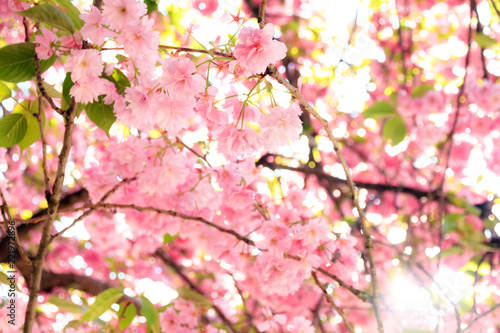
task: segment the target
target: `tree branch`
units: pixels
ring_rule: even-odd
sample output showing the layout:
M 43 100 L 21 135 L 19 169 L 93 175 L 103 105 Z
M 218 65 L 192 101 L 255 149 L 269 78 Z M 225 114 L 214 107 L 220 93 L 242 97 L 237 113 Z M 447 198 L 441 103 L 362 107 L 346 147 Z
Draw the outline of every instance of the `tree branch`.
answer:
M 315 118 L 317 119 L 324 129 L 333 145 L 334 150 L 342 166 L 345 173 L 348 185 L 352 194 L 352 200 L 359 216 L 359 225 L 364 238 L 366 251 L 370 269 L 371 280 L 373 301 L 373 305 L 379 333 L 383 333 L 384 329 L 379 306 L 379 284 L 373 257 L 373 248 L 372 239 L 368 231 L 366 224 L 366 219 L 364 211 L 361 209 L 358 198 L 358 194 L 353 182 L 348 165 L 347 164 L 340 149 L 338 141 L 334 136 L 329 126 L 327 121 L 318 114 L 315 109 L 311 107 L 305 98 L 298 89 L 285 80 L 278 72 L 275 66 L 272 64 L 267 67 L 267 74 L 271 76 L 288 89 L 298 100 L 302 110 L 309 113 Z
M 24 328 L 24 333 L 31 333 L 33 328 L 36 312 L 37 298 L 40 288 L 43 262 L 47 253 L 50 242 L 53 224 L 58 211 L 61 196 L 62 188 L 66 166 L 72 144 L 72 137 L 74 125 L 74 120 L 76 113 L 77 105 L 73 99 L 72 100 L 69 109 L 63 113 L 66 121 L 62 150 L 59 155 L 58 166 L 52 190 L 52 194 L 48 203 L 47 216 L 43 226 L 42 235 L 36 257 L 33 261 L 33 267 L 30 288 L 30 295 L 26 311 L 26 316 Z
M 82 220 L 86 217 L 92 213 L 97 209 L 94 207 L 92 207 L 83 213 L 77 218 L 68 226 L 59 232 L 51 236 L 50 241 L 51 242 L 56 238 L 61 235 L 65 233 L 68 229 L 72 228 L 76 223 Z M 98 206 L 102 204 L 124 184 L 128 183 L 136 179 L 135 177 L 130 179 L 125 179 L 116 185 L 111 189 L 103 195 L 103 196 L 97 204 L 96 206 Z
M 4 221 L 4 225 L 6 234 L 6 238 L 7 240 L 12 237 L 9 237 L 9 222 L 13 222 L 6 199 L 5 198 L 2 190 L 0 186 L 0 193 L 2 204 L 1 208 Z M 14 238 L 14 242 L 18 251 L 21 255 L 22 259 L 31 264 L 31 260 L 26 252 L 22 246 L 20 241 L 16 225 L 14 222 L 13 228 Z M 9 252 L 7 249 L 6 254 Z
M 144 207 L 131 204 L 120 204 L 106 203 L 102 203 L 98 205 L 87 205 L 84 207 L 91 207 L 95 209 L 111 209 L 115 208 L 122 209 L 133 209 L 139 211 L 144 211 L 155 212 L 159 214 L 163 214 L 181 218 L 182 219 L 197 221 L 216 229 L 224 233 L 231 234 L 239 240 L 244 242 L 249 245 L 255 246 L 254 241 L 246 237 L 241 235 L 235 231 L 231 229 L 225 228 L 207 220 L 203 218 L 191 216 L 169 210 L 165 210 L 153 207 L 148 206 Z
M 335 310 L 341 317 L 345 327 L 351 333 L 355 333 L 354 329 L 350 322 L 348 321 L 346 316 L 344 312 L 340 307 L 336 305 L 330 294 L 327 291 L 323 285 L 319 280 L 315 271 L 312 271 L 311 274 L 316 284 L 322 291 L 326 298 L 328 302 Z
M 164 250 L 158 249 L 155 253 L 163 262 L 167 266 L 173 269 L 181 278 L 192 290 L 208 299 L 204 294 L 202 290 L 197 286 L 184 274 L 183 270 Z M 211 302 L 212 307 L 224 323 L 226 327 L 230 330 L 230 332 L 236 333 L 237 332 L 233 326 L 233 325 L 225 315 L 219 307 Z
M 342 184 L 346 185 L 349 183 L 344 179 L 339 178 L 327 174 L 323 171 L 317 168 L 311 168 L 305 165 L 296 168 L 268 161 L 268 157 L 278 157 L 287 158 L 278 155 L 266 154 L 259 159 L 256 163 L 257 165 L 261 165 L 269 168 L 273 170 L 278 169 L 282 169 L 299 172 L 309 175 L 314 175 L 320 179 L 324 179 L 334 184 Z M 409 187 L 386 184 L 370 183 L 358 181 L 354 181 L 354 186 L 361 188 L 378 191 L 388 191 L 402 193 L 406 193 L 414 196 L 417 198 L 431 198 L 436 196 L 436 191 L 434 190 L 429 192 Z

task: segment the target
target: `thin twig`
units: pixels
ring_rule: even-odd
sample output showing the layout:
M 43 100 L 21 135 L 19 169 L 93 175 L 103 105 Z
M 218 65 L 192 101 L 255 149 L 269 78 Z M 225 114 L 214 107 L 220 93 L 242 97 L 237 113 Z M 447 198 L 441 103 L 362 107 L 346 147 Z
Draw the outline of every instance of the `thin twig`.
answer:
M 191 152 L 205 162 L 208 166 L 212 167 L 212 166 L 208 161 L 205 156 L 203 156 L 198 153 L 193 149 L 186 145 L 181 139 L 177 137 L 176 140 L 176 141 Z
M 259 28 L 262 29 L 265 27 L 265 20 L 266 4 L 267 0 L 261 0 L 261 2 L 259 8 L 258 18 L 257 19 L 259 24 Z
M 364 302 L 369 303 L 373 302 L 369 294 L 365 292 L 355 288 L 345 282 L 341 279 L 335 275 L 329 272 L 324 269 L 319 267 L 320 268 L 316 268 L 316 270 L 328 277 L 339 283 L 340 287 L 341 287 L 348 290 L 349 291 L 355 296 Z
M 9 235 L 9 225 L 8 227 L 9 222 L 13 221 L 9 209 L 8 205 L 3 193 L 2 189 L 0 187 L 0 193 L 2 204 L 2 213 L 4 221 L 5 232 Z M 30 264 L 31 264 L 31 260 L 26 252 L 22 246 L 20 241 L 16 226 L 15 227 L 15 223 L 13 227 L 14 237 L 14 241 L 18 251 L 20 254 L 23 260 Z
M 36 68 L 36 80 L 37 86 L 41 94 L 44 98 L 50 105 L 53 110 L 62 115 L 63 115 L 63 110 L 57 106 L 53 100 L 48 94 L 44 86 L 43 85 L 43 81 L 41 75 L 40 65 L 40 61 L 35 51 L 34 56 L 34 57 Z
M 69 229 L 73 227 L 76 223 L 82 220 L 88 216 L 96 210 L 96 207 L 92 207 L 87 210 L 87 211 L 83 213 L 78 217 L 68 226 L 59 232 L 53 235 L 52 236 L 50 242 L 51 242 L 56 238 L 63 234 Z M 97 206 L 101 205 L 102 204 L 123 185 L 130 182 L 131 181 L 136 179 L 135 177 L 130 179 L 125 179 L 116 185 L 106 193 L 103 196 L 96 205 Z
M 173 269 L 190 288 L 197 293 L 203 296 L 210 301 L 212 307 L 224 323 L 226 327 L 233 333 L 237 332 L 233 325 L 218 306 L 211 302 L 208 297 L 206 297 L 201 289 L 193 283 L 183 271 L 181 267 L 165 252 L 159 249 L 155 253 L 164 263 L 164 264 L 168 266 Z
M 57 214 L 61 196 L 65 171 L 69 156 L 72 144 L 72 138 L 74 126 L 74 120 L 76 113 L 77 105 L 72 98 L 69 109 L 63 114 L 66 122 L 62 148 L 59 155 L 57 171 L 52 190 L 52 194 L 48 203 L 47 215 L 43 228 L 39 247 L 32 266 L 32 274 L 29 288 L 30 294 L 26 312 L 25 321 L 23 333 L 31 333 L 33 328 L 36 312 L 37 299 L 39 294 L 43 267 L 43 262 L 46 256 L 51 239 L 51 231 Z
M 202 53 L 212 55 L 217 55 L 223 57 L 231 58 L 234 56 L 219 51 L 211 50 L 200 49 L 185 47 L 181 47 L 165 45 L 161 45 L 157 46 L 161 49 L 170 50 L 176 50 L 180 52 L 197 53 Z M 99 49 L 101 51 L 116 51 L 123 50 L 123 47 L 107 47 Z
M 497 15 L 499 18 L 500 20 L 500 11 L 497 7 L 493 0 L 490 0 L 490 2 Z
M 445 201 L 446 195 L 444 191 L 444 186 L 446 178 L 446 171 L 449 166 L 451 154 L 453 146 L 453 137 L 457 126 L 461 108 L 463 102 L 464 92 L 466 84 L 467 72 L 470 60 L 472 37 L 472 29 L 473 1 L 471 0 L 470 11 L 470 20 L 468 30 L 468 49 L 465 60 L 465 71 L 462 84 L 457 95 L 455 117 L 450 131 L 448 134 L 443 147 L 447 144 L 449 145 L 445 158 L 446 158 L 442 177 L 438 187 L 439 199 L 439 210 L 438 212 L 439 232 L 438 246 L 440 250 L 437 259 L 437 270 L 439 273 L 442 257 L 442 245 L 444 234 L 444 219 Z M 439 332 L 439 325 L 437 325 L 435 332 Z M 440 308 L 440 301 L 438 304 L 438 308 Z M 458 325 L 458 330 L 460 330 L 460 325 Z
M 48 173 L 47 158 L 47 154 L 46 150 L 47 146 L 47 143 L 44 131 L 43 120 L 43 113 L 42 100 L 41 96 L 38 96 L 38 108 L 37 119 L 39 126 L 40 135 L 42 144 L 42 167 L 44 180 L 45 196 L 46 200 L 49 200 L 51 194 L 50 189 L 50 181 Z
M 241 235 L 234 230 L 225 228 L 207 220 L 201 217 L 196 217 L 187 215 L 173 211 L 169 210 L 165 210 L 153 207 L 147 206 L 139 206 L 131 204 L 122 204 L 103 203 L 96 205 L 87 205 L 83 207 L 92 207 L 96 209 L 104 208 L 105 209 L 133 209 L 139 211 L 146 211 L 155 212 L 159 214 L 164 214 L 183 219 L 196 221 L 212 227 L 222 232 L 233 235 L 235 237 L 239 240 L 244 242 L 249 245 L 255 246 L 254 241 L 250 239 L 245 236 Z
M 346 316 L 344 312 L 341 307 L 336 305 L 333 299 L 319 280 L 315 271 L 312 271 L 311 273 L 317 286 L 321 289 L 326 298 L 328 302 L 335 310 L 341 317 L 345 327 L 350 333 L 354 333 L 355 332 L 353 327 L 351 323 L 348 321 Z
M 366 218 L 363 209 L 361 209 L 358 198 L 358 194 L 353 182 L 350 170 L 344 158 L 337 140 L 334 136 L 326 120 L 319 115 L 313 107 L 311 107 L 305 98 L 296 87 L 292 85 L 279 74 L 275 66 L 272 64 L 268 66 L 267 73 L 288 89 L 298 100 L 302 110 L 309 113 L 315 118 L 317 119 L 324 129 L 333 145 L 334 150 L 343 168 L 349 188 L 352 194 L 352 200 L 359 216 L 359 225 L 364 238 L 368 261 L 369 262 L 372 290 L 373 302 L 372 302 L 377 323 L 379 333 L 383 333 L 384 329 L 381 315 L 379 307 L 379 284 L 373 257 L 373 246 L 372 239 L 368 231 L 366 224 Z
M 500 303 L 498 304 L 497 304 L 484 313 L 478 316 L 472 320 L 466 328 L 464 328 L 463 333 L 465 333 L 470 330 L 472 326 L 482 318 L 488 315 L 493 312 L 499 308 L 500 308 Z

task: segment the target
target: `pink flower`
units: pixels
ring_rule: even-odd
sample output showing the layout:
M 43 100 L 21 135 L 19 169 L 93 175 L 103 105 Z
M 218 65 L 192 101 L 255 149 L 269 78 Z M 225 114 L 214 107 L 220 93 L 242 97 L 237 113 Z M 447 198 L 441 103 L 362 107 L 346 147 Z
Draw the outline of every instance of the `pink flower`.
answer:
M 296 140 L 299 138 L 299 134 L 302 128 L 302 122 L 299 117 L 302 112 L 296 102 L 288 109 L 278 107 L 272 108 L 269 115 L 263 115 L 260 121 L 260 123 L 262 130 L 262 135 L 265 140 L 265 144 L 268 149 L 273 150 L 279 146 L 287 144 L 291 140 Z
M 84 50 L 72 50 L 71 55 L 67 60 L 65 67 L 68 72 L 71 72 L 71 77 L 74 82 L 83 83 L 89 82 L 98 77 L 102 74 L 104 67 L 103 63 L 101 59 L 100 54 L 97 50 L 89 49 Z
M 94 79 L 89 81 L 81 82 L 76 82 L 70 90 L 70 95 L 74 97 L 76 102 L 84 104 L 90 103 L 98 100 L 98 96 L 106 93 L 106 88 L 105 90 L 107 80 L 99 78 Z
M 143 114 L 145 113 L 148 114 L 152 111 L 153 105 L 152 96 L 148 95 L 148 90 L 144 87 L 140 85 L 136 85 L 131 87 L 127 87 L 125 90 L 125 99 L 128 104 L 129 108 L 138 113 Z
M 38 58 L 44 60 L 48 59 L 52 56 L 53 52 L 53 46 L 57 41 L 57 36 L 53 32 L 46 28 L 42 26 L 41 28 L 42 34 L 35 35 L 35 43 L 39 45 L 35 47 Z
M 318 246 L 322 243 L 329 240 L 328 235 L 330 229 L 328 225 L 322 220 L 318 218 L 319 219 L 314 219 L 310 220 L 308 224 L 306 225 L 297 233 L 296 238 L 302 240 L 302 245 L 308 247 L 314 248 Z
M 116 40 L 118 45 L 124 45 L 124 51 L 132 56 L 143 56 L 155 58 L 153 55 L 157 52 L 158 46 L 160 42 L 159 32 L 154 29 L 154 20 L 143 17 L 140 22 L 140 24 L 135 25 L 121 31 Z
M 314 327 L 312 326 L 311 322 L 304 317 L 303 316 L 299 316 L 294 318 L 292 322 L 288 325 L 287 324 L 287 328 L 289 332 L 300 333 L 314 333 L 315 331 Z
M 199 25 L 198 24 L 194 24 L 190 23 L 189 26 L 185 31 L 181 39 L 185 42 L 191 37 L 194 31 L 199 29 Z
M 112 32 L 108 29 L 104 28 L 102 24 L 103 16 L 97 7 L 91 6 L 90 12 L 89 10 L 81 14 L 80 17 L 85 23 L 83 27 L 80 30 L 82 37 L 86 39 L 90 39 L 92 42 L 100 45 L 104 43 L 104 38 Z
M 171 94 L 179 94 L 182 96 L 193 96 L 194 93 L 198 93 L 204 90 L 205 86 L 205 81 L 202 76 L 196 73 L 196 68 L 194 64 L 190 59 L 186 58 L 177 59 L 173 58 L 167 58 L 162 65 L 163 70 L 162 81 Z
M 248 27 L 242 29 L 238 36 L 238 41 L 234 51 L 234 55 L 237 61 L 251 73 L 249 74 L 264 73 L 268 65 L 282 59 L 286 56 L 287 47 L 282 43 L 273 39 L 274 32 L 274 28 L 272 24 L 268 23 L 262 30 Z
M 105 19 L 109 21 L 110 28 L 121 29 L 125 27 L 132 27 L 139 24 L 140 18 L 147 13 L 147 7 L 144 3 L 134 0 L 109 0 L 104 3 L 103 9 L 103 14 Z
M 286 315 L 282 314 L 278 314 L 274 315 L 270 309 L 264 307 L 263 311 L 263 315 L 264 315 L 266 320 L 262 322 L 257 324 L 257 328 L 259 331 L 266 332 L 272 331 L 273 332 L 279 332 L 281 326 L 285 324 L 287 319 Z
M 190 171 L 185 165 L 185 157 L 180 153 L 174 153 L 170 150 L 167 150 L 167 152 L 160 161 L 150 162 L 149 168 L 150 172 L 142 173 L 139 177 L 140 191 L 149 194 L 169 194 L 175 192 L 178 185 L 182 185 L 186 180 L 189 175 Z
M 245 128 L 241 130 L 231 125 L 226 125 L 218 129 L 214 134 L 215 138 L 218 142 L 218 150 L 227 158 L 232 158 L 251 154 L 260 148 L 261 143 L 257 133 L 253 129 Z
M 166 94 L 163 94 L 159 96 L 157 103 L 157 108 L 153 115 L 153 119 L 156 125 L 168 131 L 172 134 L 176 134 L 180 132 L 180 130 L 185 129 L 189 126 L 189 119 L 195 117 L 194 106 L 194 99 L 190 98 L 191 99 L 182 98 L 182 96 L 176 95 L 172 95 L 175 97 L 171 97 Z

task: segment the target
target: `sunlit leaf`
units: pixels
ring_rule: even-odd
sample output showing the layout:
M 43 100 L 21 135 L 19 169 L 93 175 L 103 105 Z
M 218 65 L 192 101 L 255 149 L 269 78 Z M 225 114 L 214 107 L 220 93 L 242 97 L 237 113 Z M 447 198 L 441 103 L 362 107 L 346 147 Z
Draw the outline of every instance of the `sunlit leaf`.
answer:
M 36 22 L 43 23 L 50 25 L 54 27 L 74 33 L 75 31 L 75 27 L 69 16 L 65 14 L 62 10 L 50 4 L 39 4 L 24 11 L 15 12 L 20 15 L 31 19 Z
M 390 140 L 392 146 L 397 145 L 403 141 L 406 136 L 407 130 L 406 126 L 402 118 L 397 116 L 386 121 L 383 128 L 383 132 L 384 138 Z
M 382 101 L 378 101 L 380 102 L 375 102 L 372 106 L 367 109 L 362 113 L 365 118 L 370 118 L 377 119 L 385 117 L 394 115 L 396 114 L 396 110 L 388 102 Z
M 11 147 L 21 141 L 25 135 L 28 127 L 27 121 L 23 114 L 11 114 L 3 117 L 0 121 L 0 147 Z
M 112 288 L 106 290 L 98 295 L 95 301 L 87 310 L 82 317 L 82 322 L 91 321 L 96 319 L 109 309 L 110 309 L 112 304 L 116 303 L 123 295 L 122 290 L 116 288 Z

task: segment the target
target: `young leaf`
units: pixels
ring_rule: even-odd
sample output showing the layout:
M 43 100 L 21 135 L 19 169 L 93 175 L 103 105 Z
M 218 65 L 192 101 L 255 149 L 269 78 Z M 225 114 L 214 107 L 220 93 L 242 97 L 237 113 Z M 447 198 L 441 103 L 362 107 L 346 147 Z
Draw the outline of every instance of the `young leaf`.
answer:
M 12 96 L 12 92 L 10 88 L 5 85 L 4 83 L 0 82 L 0 102 L 1 102 L 6 99 L 10 98 Z
M 71 20 L 76 28 L 76 29 L 80 30 L 83 27 L 84 21 L 78 17 L 82 14 L 80 12 L 73 4 L 70 0 L 57 0 L 57 4 L 58 3 L 60 8 L 65 11 L 65 12 Z
M 0 80 L 15 83 L 26 81 L 35 76 L 36 72 L 36 65 L 34 60 L 35 46 L 33 43 L 20 43 L 16 44 L 10 44 L 0 49 Z M 49 68 L 55 61 L 55 56 L 40 62 L 40 67 L 42 73 Z
M 55 305 L 59 308 L 59 310 L 67 312 L 74 313 L 78 314 L 83 312 L 83 310 L 81 306 L 74 303 L 65 299 L 53 296 L 48 299 L 48 303 Z
M 434 86 L 429 84 L 425 84 L 417 86 L 412 90 L 411 95 L 412 98 L 416 98 L 424 96 L 427 92 L 433 90 L 434 88 Z
M 131 302 L 130 304 L 120 307 L 120 310 L 118 314 L 118 318 L 120 318 L 119 324 L 120 326 L 120 330 L 122 331 L 130 325 L 135 317 L 137 313 L 136 308 Z
M 402 118 L 397 116 L 386 121 L 383 128 L 383 134 L 385 139 L 391 140 L 391 146 L 395 146 L 404 140 L 407 132 L 407 129 Z
M 383 101 L 378 101 L 380 102 L 375 102 L 372 106 L 365 110 L 362 114 L 367 118 L 379 119 L 388 116 L 394 115 L 396 114 L 396 110 L 387 102 Z
M 112 304 L 116 303 L 123 295 L 122 290 L 116 288 L 112 288 L 106 290 L 98 295 L 95 301 L 87 310 L 82 317 L 83 322 L 87 321 L 91 321 L 98 318 L 100 316 L 111 307 Z
M 0 120 L 0 147 L 11 147 L 21 141 L 25 135 L 27 130 L 27 121 L 23 114 L 11 114 L 4 117 Z
M 90 103 L 85 106 L 86 113 L 90 120 L 100 128 L 104 130 L 109 137 L 109 130 L 114 122 L 115 122 L 116 118 L 113 111 L 113 105 L 109 105 L 104 103 L 102 95 L 97 102 Z
M 4 284 L 8 286 L 10 286 L 11 282 L 11 280 L 9 280 L 9 276 L 2 271 L 0 271 L 0 284 Z M 21 291 L 19 289 L 16 282 L 15 285 L 15 290 L 19 292 Z
M 167 232 L 164 236 L 164 244 L 170 243 L 174 241 L 177 237 L 178 239 L 178 235 L 173 235 L 173 236 L 168 233 Z
M 61 105 L 62 109 L 66 109 L 69 107 L 71 99 L 70 92 L 70 90 L 74 84 L 74 83 L 71 78 L 71 72 L 68 72 L 63 82 L 62 89 L 62 98 Z
M 75 33 L 75 27 L 73 23 L 69 17 L 61 10 L 53 5 L 47 4 L 39 4 L 24 11 L 15 12 L 20 15 L 31 19 L 36 22 L 43 23 L 47 24 L 60 29 L 69 31 L 71 33 Z
M 112 82 L 115 86 L 119 94 L 123 94 L 126 88 L 131 86 L 130 82 L 123 72 L 118 69 L 115 68 L 112 75 L 110 76 L 104 75 L 103 77 L 107 79 Z
M 188 300 L 192 301 L 195 305 L 205 308 L 211 308 L 212 306 L 211 302 L 204 296 L 194 291 L 190 288 L 187 286 L 182 286 L 177 289 L 179 296 L 179 297 Z
M 62 96 L 61 92 L 60 92 L 54 88 L 54 86 L 49 84 L 44 81 L 42 81 L 42 84 L 47 93 L 48 96 L 52 98 L 61 98 Z
M 488 48 L 498 44 L 498 42 L 493 38 L 488 36 L 488 35 L 481 33 L 477 33 L 475 36 L 474 40 L 483 48 Z
M 30 146 L 40 138 L 40 130 L 39 126 L 38 121 L 36 118 L 36 115 L 28 113 L 29 112 L 24 112 L 23 114 L 26 120 L 27 124 L 27 128 L 26 133 L 22 140 L 18 142 L 18 146 L 20 147 L 21 151 Z
M 141 300 L 142 300 L 141 315 L 145 317 L 147 321 L 148 327 L 151 331 L 153 333 L 160 333 L 161 331 L 159 321 L 159 315 L 158 310 L 149 300 L 149 299 L 144 296 L 140 296 Z

